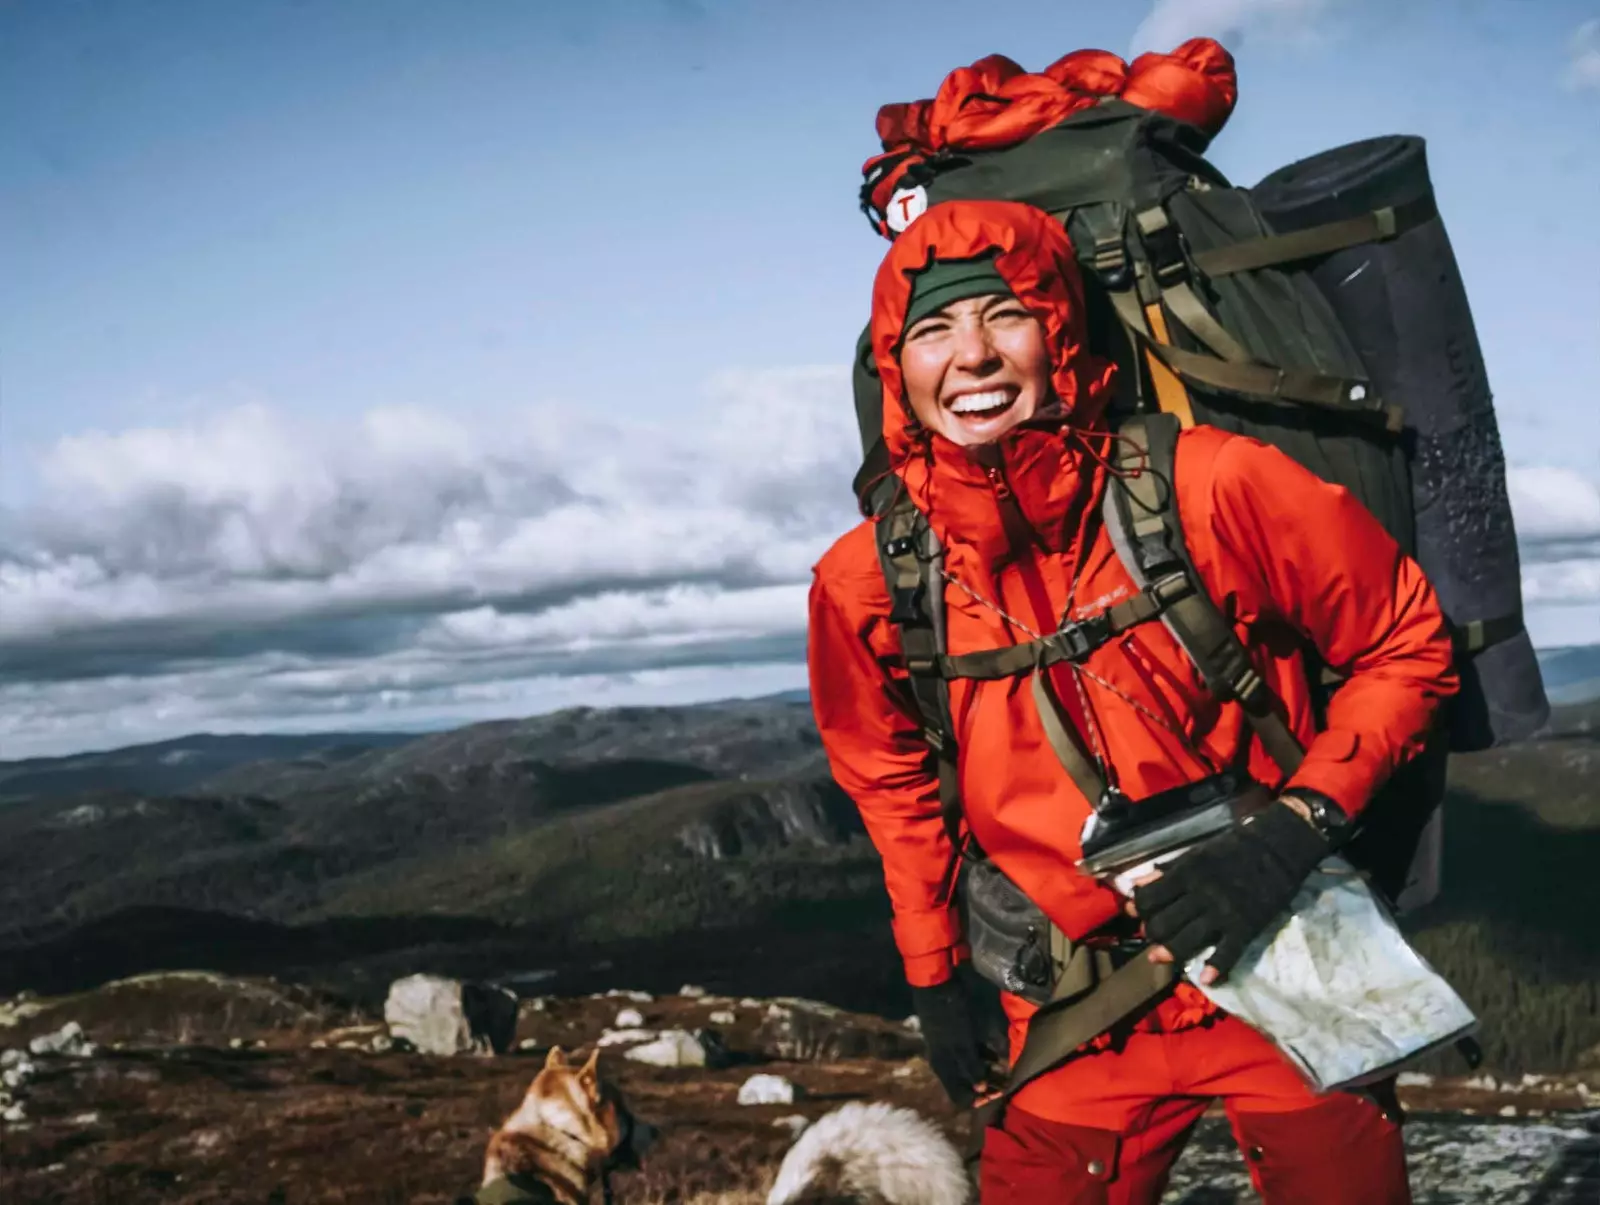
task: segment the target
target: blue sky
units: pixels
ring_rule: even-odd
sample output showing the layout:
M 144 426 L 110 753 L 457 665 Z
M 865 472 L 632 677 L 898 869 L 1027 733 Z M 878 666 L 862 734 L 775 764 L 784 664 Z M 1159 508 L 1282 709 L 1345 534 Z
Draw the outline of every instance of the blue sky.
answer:
M 684 697 L 795 684 L 808 563 L 850 519 L 847 360 L 884 247 L 855 207 L 877 105 L 930 95 L 947 70 L 997 50 L 1034 69 L 1081 45 L 1127 53 L 1211 31 L 1238 56 L 1241 102 L 1212 156 L 1240 184 L 1337 142 L 1393 131 L 1425 135 L 1436 186 L 1475 307 L 1513 474 L 1535 636 L 1544 645 L 1600 640 L 1600 287 L 1600 245 L 1590 217 L 1600 196 L 1600 3 L 1440 0 L 1191 0 L 1187 3 L 770 3 L 698 0 L 266 1 L 0 2 L 0 505 L 0 642 L 18 666 L 0 684 L 0 757 L 193 730 L 452 721 L 581 701 Z

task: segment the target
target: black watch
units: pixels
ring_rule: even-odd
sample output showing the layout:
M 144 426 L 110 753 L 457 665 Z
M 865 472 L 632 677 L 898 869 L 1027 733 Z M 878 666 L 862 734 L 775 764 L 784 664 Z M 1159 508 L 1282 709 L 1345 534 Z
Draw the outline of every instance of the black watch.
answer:
M 1331 845 L 1338 846 L 1348 833 L 1350 821 L 1343 809 L 1333 800 L 1320 792 L 1307 788 L 1294 788 L 1280 793 L 1281 799 L 1293 799 L 1305 804 L 1308 810 L 1312 824 Z

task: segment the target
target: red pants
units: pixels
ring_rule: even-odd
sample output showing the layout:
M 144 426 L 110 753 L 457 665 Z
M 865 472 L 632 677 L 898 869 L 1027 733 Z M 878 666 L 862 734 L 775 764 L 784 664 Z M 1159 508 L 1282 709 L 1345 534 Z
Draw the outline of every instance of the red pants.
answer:
M 1173 1164 L 1211 1099 L 1221 1099 L 1256 1190 L 1268 1205 L 1407 1205 L 1411 1202 L 1397 1108 L 1385 1110 L 1367 1096 L 1342 1092 L 1317 1097 L 1265 1037 L 1228 1017 L 1206 1027 L 1171 1033 L 1134 1033 L 1122 1050 L 1080 1056 L 1020 1091 L 1006 1111 L 1002 1126 L 987 1131 L 980 1168 L 981 1205 L 1153 1205 L 1160 1200 Z

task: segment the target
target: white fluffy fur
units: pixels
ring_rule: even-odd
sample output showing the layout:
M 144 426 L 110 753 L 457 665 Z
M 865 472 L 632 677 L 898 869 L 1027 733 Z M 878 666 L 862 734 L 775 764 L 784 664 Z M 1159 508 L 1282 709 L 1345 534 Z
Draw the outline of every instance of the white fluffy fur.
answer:
M 912 1110 L 881 1103 L 864 1104 L 851 1102 L 823 1116 L 805 1130 L 785 1157 L 766 1205 L 786 1205 L 806 1189 L 824 1162 L 838 1161 L 845 1189 L 869 1198 L 875 1196 L 892 1205 L 968 1205 L 972 1190 L 959 1153 L 939 1129 Z

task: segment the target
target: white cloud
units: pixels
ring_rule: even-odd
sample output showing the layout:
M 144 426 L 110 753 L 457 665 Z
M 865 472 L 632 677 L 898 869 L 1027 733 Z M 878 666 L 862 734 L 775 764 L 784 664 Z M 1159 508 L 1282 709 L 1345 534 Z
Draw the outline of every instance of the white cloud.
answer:
M 1600 481 L 1567 467 L 1515 465 L 1507 468 L 1507 486 L 1519 539 L 1522 568 L 1522 595 L 1528 629 L 1536 647 L 1545 648 L 1600 642 Z
M 1524 541 L 1600 540 L 1600 482 L 1569 468 L 1537 466 L 1511 466 L 1507 472 L 1507 485 L 1519 538 Z
M 1568 43 L 1569 58 L 1562 85 L 1569 91 L 1600 90 L 1600 19 L 1591 19 L 1583 23 L 1575 30 Z
M 424 615 L 461 607 L 557 600 L 611 586 L 647 589 L 686 579 L 748 585 L 804 579 L 811 562 L 852 517 L 849 481 L 856 459 L 847 377 L 842 370 L 821 369 L 725 377 L 714 384 L 714 404 L 692 420 L 659 425 L 576 422 L 569 416 L 529 412 L 496 429 L 474 431 L 440 416 L 411 412 L 375 412 L 338 437 L 289 427 L 261 408 L 229 412 L 196 429 L 85 436 L 64 441 L 46 461 L 47 500 L 18 521 L 11 555 L 0 557 L 0 647 L 87 634 L 109 637 L 130 621 L 275 623 L 398 605 Z
M 469 705 L 532 709 L 571 697 L 568 680 L 643 691 L 641 674 L 701 683 L 708 672 L 731 683 L 751 666 L 782 663 L 785 686 L 799 672 L 810 565 L 856 518 L 849 483 L 859 456 L 845 368 L 728 373 L 713 381 L 703 410 L 646 425 L 550 409 L 531 409 L 476 426 L 420 410 L 373 412 L 344 430 L 291 425 L 261 406 L 229 411 L 191 428 L 90 434 L 62 441 L 42 465 L 46 491 L 36 505 L 0 520 L 0 755 L 100 743 L 101 725 L 165 735 L 220 723 L 261 730 L 314 724 L 320 715 L 365 724 L 369 711 L 408 718 L 451 715 Z
M 1319 20 L 1332 0 L 1157 0 L 1132 37 L 1130 55 L 1150 51 L 1169 51 L 1191 37 L 1207 36 L 1215 39 L 1236 52 L 1246 36 L 1258 34 L 1278 40 L 1302 41 L 1315 36 Z

